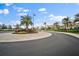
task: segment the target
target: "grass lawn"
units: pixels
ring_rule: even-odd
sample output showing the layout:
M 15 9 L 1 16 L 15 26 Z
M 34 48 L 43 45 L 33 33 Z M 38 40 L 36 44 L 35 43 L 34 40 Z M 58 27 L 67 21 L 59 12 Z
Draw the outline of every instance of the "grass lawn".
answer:
M 0 33 L 12 32 L 14 31 L 12 30 L 0 30 Z
M 75 30 L 76 29 L 72 29 L 67 31 L 68 33 L 72 33 L 79 34 L 79 31 Z M 58 32 L 66 32 L 62 29 L 58 30 L 45 30 L 49 32 L 55 31 Z

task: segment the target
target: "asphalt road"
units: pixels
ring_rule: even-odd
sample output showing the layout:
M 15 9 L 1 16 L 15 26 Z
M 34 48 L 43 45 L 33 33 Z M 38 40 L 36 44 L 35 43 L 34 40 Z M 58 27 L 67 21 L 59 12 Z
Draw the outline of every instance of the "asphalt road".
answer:
M 79 39 L 68 35 L 66 35 L 62 33 L 52 33 L 52 37 L 51 35 L 50 37 L 37 40 L 26 41 L 20 42 L 15 42 L 9 43 L 11 42 L 7 43 L 9 42 L 5 43 L 0 43 L 0 55 L 3 56 L 79 56 Z

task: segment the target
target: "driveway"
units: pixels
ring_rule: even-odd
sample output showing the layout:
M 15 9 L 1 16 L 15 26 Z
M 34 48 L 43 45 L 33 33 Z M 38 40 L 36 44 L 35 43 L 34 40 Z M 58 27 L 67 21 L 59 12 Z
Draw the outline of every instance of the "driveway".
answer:
M 75 37 L 63 34 L 64 33 L 52 33 L 52 36 L 45 38 L 37 40 L 24 41 L 16 42 L 12 42 L 0 43 L 0 55 L 3 56 L 79 56 L 79 39 Z

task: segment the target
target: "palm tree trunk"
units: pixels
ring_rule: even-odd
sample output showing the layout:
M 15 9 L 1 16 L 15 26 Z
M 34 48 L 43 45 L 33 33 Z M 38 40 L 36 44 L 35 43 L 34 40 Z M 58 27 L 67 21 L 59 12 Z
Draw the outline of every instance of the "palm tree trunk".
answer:
M 67 25 L 66 29 L 68 32 L 68 22 Z
M 67 25 L 65 23 L 65 29 L 64 29 L 66 33 L 67 29 Z
M 28 25 L 26 23 L 26 30 L 28 30 Z

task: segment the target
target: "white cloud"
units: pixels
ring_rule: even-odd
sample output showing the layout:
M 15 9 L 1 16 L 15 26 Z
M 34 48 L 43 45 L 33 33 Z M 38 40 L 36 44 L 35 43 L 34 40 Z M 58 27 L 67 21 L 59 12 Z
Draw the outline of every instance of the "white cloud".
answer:
M 30 9 L 18 8 L 17 11 L 20 12 L 30 12 L 31 10 Z
M 3 12 L 3 10 L 0 10 L 0 14 L 4 13 Z
M 23 12 L 29 12 L 31 10 L 27 9 L 24 9 Z
M 9 11 L 10 10 L 6 9 L 1 10 L 0 8 L 0 14 L 9 14 Z
M 22 7 L 18 7 L 15 5 L 13 5 L 12 8 L 17 11 L 17 13 L 19 16 L 28 15 L 26 14 L 32 10 L 27 8 Z
M 38 11 L 44 14 L 47 14 L 48 13 L 46 9 L 47 8 L 39 8 Z
M 13 7 L 12 5 L 13 9 L 14 9 L 18 12 L 30 12 L 31 10 L 30 9 L 21 7 L 17 7 L 14 5 Z
M 15 10 L 19 8 L 15 6 L 17 5 L 13 5 L 12 8 Z
M 19 16 L 27 15 L 27 13 L 18 13 Z
M 55 17 L 53 16 L 55 15 L 51 14 L 47 17 Z
M 38 11 L 42 12 L 46 11 L 46 8 L 42 8 L 38 9 Z
M 14 20 L 10 21 L 7 25 L 11 25 L 13 29 L 14 28 L 15 28 L 16 23 L 17 24 L 20 24 L 20 20 L 18 20 L 12 21 Z
M 22 12 L 23 10 L 23 8 L 19 7 L 20 8 L 16 8 L 17 12 Z
M 9 14 L 9 10 L 8 9 L 4 9 L 3 13 L 5 14 Z
M 20 21 L 18 20 L 14 22 L 17 24 L 20 24 Z
M 5 3 L 5 6 L 9 6 L 13 5 L 13 3 Z
M 54 18 L 58 21 L 60 21 L 64 18 L 68 16 L 66 16 L 57 16 Z
M 16 24 L 20 24 L 20 20 L 15 20 L 17 21 L 11 21 L 10 23 L 12 26 L 13 28 Z
M 15 5 L 11 7 L 13 7 L 13 9 L 14 9 L 19 13 L 16 13 L 20 16 L 27 15 L 27 13 L 31 11 L 30 9 L 21 7 L 16 7 Z
M 51 14 L 47 17 L 49 17 L 49 21 L 50 20 L 54 23 L 55 22 L 59 22 L 60 25 L 62 23 L 62 19 L 68 16 L 56 16 L 52 14 Z
M 20 20 L 15 20 L 17 21 L 12 21 L 9 23 L 13 25 L 20 24 Z
M 18 7 L 15 5 L 12 6 L 13 9 L 19 11 L 17 12 L 22 12 L 20 11 L 25 8 L 21 7 Z
M 0 25 L 4 23 L 0 22 Z

